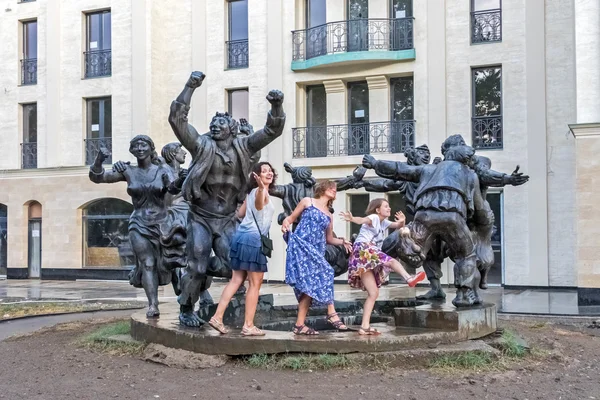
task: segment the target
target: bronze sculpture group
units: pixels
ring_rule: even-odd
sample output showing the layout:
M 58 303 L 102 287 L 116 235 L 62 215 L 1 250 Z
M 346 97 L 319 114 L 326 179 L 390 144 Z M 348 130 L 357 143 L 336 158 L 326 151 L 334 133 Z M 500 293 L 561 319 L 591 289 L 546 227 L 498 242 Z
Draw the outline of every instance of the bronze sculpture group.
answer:
M 237 210 L 244 200 L 250 172 L 260 158 L 260 151 L 283 133 L 286 115 L 283 110 L 283 93 L 273 89 L 266 97 L 271 106 L 264 127 L 256 132 L 246 120 L 235 121 L 228 113 L 215 113 L 208 132 L 201 135 L 187 120 L 193 93 L 203 82 L 205 74 L 193 72 L 179 96 L 171 104 L 169 122 L 179 142 L 167 144 L 159 157 L 151 139 L 144 135 L 135 136 L 130 143 L 130 151 L 137 159 L 137 166 L 118 161 L 111 170 L 104 170 L 102 164 L 110 154 L 102 148 L 88 174 L 94 183 L 125 182 L 134 207 L 129 223 L 129 236 L 136 262 L 130 274 L 130 283 L 145 290 L 149 304 L 147 317 L 159 317 L 158 286 L 173 283 L 180 307 L 180 322 L 187 326 L 199 326 L 204 323 L 194 311 L 195 302 L 207 297 L 212 277 L 230 278 L 229 243 L 238 226 Z M 381 250 L 411 267 L 424 267 L 432 289 L 422 297 L 428 299 L 444 299 L 445 295 L 440 284 L 442 262 L 447 256 L 454 261 L 456 296 L 452 302 L 457 307 L 468 307 L 482 302 L 478 289 L 487 289 L 487 274 L 494 261 L 491 239 L 494 217 L 486 197 L 488 187 L 524 184 L 529 178 L 516 170 L 509 175 L 492 170 L 489 158 L 475 155 L 475 150 L 466 144 L 460 135 L 452 135 L 442 145 L 442 158 L 430 163 L 429 148 L 422 146 L 405 150 L 406 162 L 382 161 L 367 154 L 352 175 L 337 181 L 337 191 L 361 188 L 374 192 L 400 191 L 407 201 L 407 212 L 414 215 L 408 231 L 392 233 L 386 239 Z M 279 224 L 303 198 L 313 196 L 316 181 L 308 167 L 294 168 L 286 163 L 283 168 L 292 175 L 292 183 L 273 187 L 269 194 L 282 199 L 284 211 L 278 217 Z M 326 257 L 337 276 L 347 271 L 348 256 L 341 246 L 327 246 Z M 188 170 L 182 168 L 186 153 L 184 147 L 193 158 Z M 380 178 L 363 179 L 367 169 L 373 169 Z

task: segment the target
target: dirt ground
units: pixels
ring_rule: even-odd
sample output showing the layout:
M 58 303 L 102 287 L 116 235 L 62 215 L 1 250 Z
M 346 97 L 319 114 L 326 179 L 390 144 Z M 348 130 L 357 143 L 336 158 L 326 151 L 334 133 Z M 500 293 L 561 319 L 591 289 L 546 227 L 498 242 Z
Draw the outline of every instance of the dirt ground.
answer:
M 406 369 L 393 368 L 383 370 L 353 369 L 306 372 L 261 370 L 247 367 L 238 362 L 214 369 L 196 370 L 170 368 L 128 356 L 116 357 L 81 348 L 73 343 L 84 333 L 81 328 L 66 330 L 51 329 L 34 335 L 0 342 L 0 399 L 263 399 L 443 399 L 600 399 L 600 330 L 581 326 L 537 324 L 530 322 L 501 322 L 502 326 L 515 331 L 529 342 L 534 354 L 496 370 L 476 371 L 462 370 L 449 373 L 440 370 Z

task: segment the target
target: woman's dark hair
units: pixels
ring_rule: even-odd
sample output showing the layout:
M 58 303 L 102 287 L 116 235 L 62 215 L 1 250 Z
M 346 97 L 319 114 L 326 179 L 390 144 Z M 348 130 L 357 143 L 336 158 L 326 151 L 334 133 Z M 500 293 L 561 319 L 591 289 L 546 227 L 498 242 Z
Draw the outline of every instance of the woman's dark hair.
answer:
M 148 144 L 151 149 L 152 152 L 150 156 L 151 158 L 151 162 L 156 165 L 160 165 L 162 162 L 157 153 L 155 149 L 155 146 L 153 141 L 149 136 L 145 135 L 136 135 L 130 142 L 130 153 L 133 144 L 138 141 L 142 141 Z
M 370 202 L 367 207 L 365 212 L 365 216 L 369 216 L 370 215 L 375 214 L 378 212 L 376 210 L 381 207 L 384 202 L 389 204 L 388 200 L 384 198 L 378 198 L 371 201 Z
M 273 173 L 273 180 L 269 185 L 269 189 L 272 189 L 276 183 L 277 175 L 276 171 L 269 162 L 258 162 L 253 168 L 249 178 L 248 193 L 254 189 L 258 187 L 257 183 L 252 174 L 255 173 L 260 176 L 262 169 L 262 165 L 266 165 L 270 168 Z
M 323 196 L 327 190 L 332 189 L 337 187 L 337 185 L 335 181 L 327 180 L 317 184 L 315 187 L 314 193 L 314 197 L 318 199 L 319 198 Z M 333 199 L 330 199 L 327 204 L 328 208 L 332 209 Z

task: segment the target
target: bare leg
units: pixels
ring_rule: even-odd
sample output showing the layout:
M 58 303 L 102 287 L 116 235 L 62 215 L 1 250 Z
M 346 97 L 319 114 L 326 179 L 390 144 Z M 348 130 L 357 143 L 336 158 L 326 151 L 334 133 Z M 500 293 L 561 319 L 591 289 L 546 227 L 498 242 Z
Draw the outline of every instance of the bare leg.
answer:
M 248 272 L 248 277 L 249 287 L 246 293 L 245 312 L 245 322 L 244 327 L 250 328 L 254 326 L 254 318 L 256 311 L 257 307 L 260 288 L 262 284 L 263 280 L 264 273 L 260 272 Z
M 238 290 L 239 286 L 243 283 L 246 278 L 246 271 L 233 271 L 231 280 L 229 282 L 223 290 L 218 305 L 217 309 L 213 317 L 218 321 L 222 323 L 224 313 L 232 298 Z M 246 303 L 246 308 L 248 306 Z
M 406 280 L 408 280 L 411 276 L 404 268 L 396 259 L 393 259 L 384 264 L 385 266 L 390 268 L 401 276 Z M 364 280 L 363 283 L 364 285 Z
M 305 321 L 312 299 L 305 294 L 301 296 L 298 306 L 298 313 L 296 323 L 296 327 L 303 327 L 297 333 L 303 332 L 302 333 L 309 331 L 309 328 L 305 326 Z M 318 332 L 314 332 L 314 334 L 318 334 Z
M 379 289 L 377 286 L 375 278 L 372 271 L 365 271 L 361 276 L 361 280 L 368 294 L 367 298 L 364 303 L 363 308 L 363 314 L 361 328 L 365 331 L 369 329 L 370 325 L 370 320 L 374 306 L 379 294 Z

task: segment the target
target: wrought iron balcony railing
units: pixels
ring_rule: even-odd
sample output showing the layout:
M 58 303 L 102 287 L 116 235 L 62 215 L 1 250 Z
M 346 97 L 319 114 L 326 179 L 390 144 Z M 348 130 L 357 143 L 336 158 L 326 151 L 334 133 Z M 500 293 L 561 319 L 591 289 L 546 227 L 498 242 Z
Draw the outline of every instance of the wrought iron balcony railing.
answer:
M 359 155 L 373 153 L 399 153 L 404 151 L 407 147 L 414 146 L 415 138 L 415 120 L 402 121 L 356 124 L 293 128 L 293 158 L 306 158 L 336 156 Z
M 302 30 L 293 31 L 293 61 L 306 60 L 323 55 L 348 52 L 377 50 L 386 51 L 394 51 L 412 49 L 414 45 L 413 28 L 414 18 L 383 19 L 357 19 L 330 23 Z
M 22 3 L 33 2 L 37 0 L 19 0 L 18 3 Z
M 107 76 L 111 76 L 112 66 L 112 52 L 111 48 L 106 50 L 98 50 L 88 51 L 84 53 L 85 63 L 85 78 L 90 78 Z
M 249 65 L 249 43 L 247 39 L 242 40 L 226 41 L 227 55 L 227 68 L 233 69 L 238 68 L 247 68 Z
M 92 138 L 85 139 L 86 165 L 92 165 L 94 162 L 102 146 L 112 153 L 112 137 L 107 137 L 105 138 Z M 106 164 L 112 163 L 112 154 L 103 162 Z
M 32 85 L 37 84 L 37 58 L 33 58 L 29 59 L 25 59 L 21 60 L 21 85 Z
M 37 168 L 37 142 L 31 142 L 27 143 L 21 143 L 22 163 L 22 169 L 33 169 Z
M 472 141 L 474 149 L 503 149 L 502 115 L 495 116 L 473 117 L 472 120 Z
M 502 13 L 501 9 L 490 10 L 471 12 L 471 44 L 494 42 L 502 41 Z

